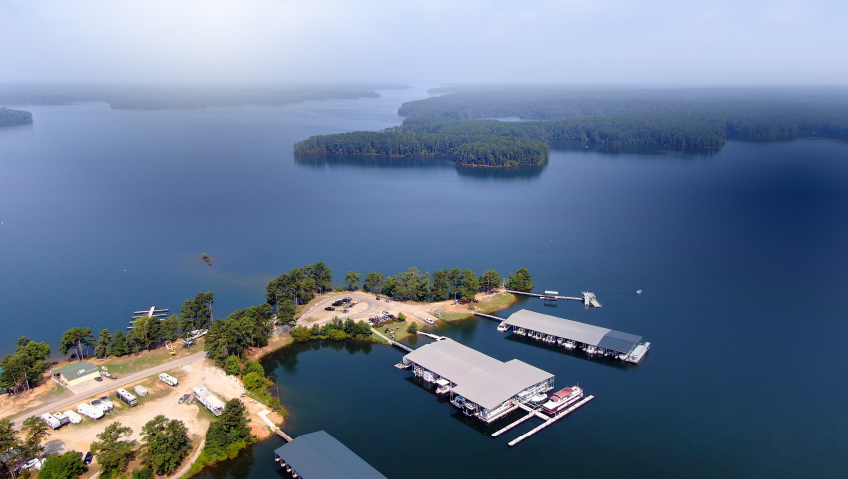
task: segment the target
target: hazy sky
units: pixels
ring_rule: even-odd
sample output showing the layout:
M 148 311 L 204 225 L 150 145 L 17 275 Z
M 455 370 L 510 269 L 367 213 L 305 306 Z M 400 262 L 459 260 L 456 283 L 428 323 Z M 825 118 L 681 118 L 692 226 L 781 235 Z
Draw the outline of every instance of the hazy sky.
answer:
M 266 0 L 244 1 L 192 0 L 0 0 L 0 82 L 235 82 L 368 81 L 419 83 L 479 82 L 526 82 L 692 84 L 848 84 L 848 1 L 640 0 L 560 0 L 554 1 L 408 0 Z

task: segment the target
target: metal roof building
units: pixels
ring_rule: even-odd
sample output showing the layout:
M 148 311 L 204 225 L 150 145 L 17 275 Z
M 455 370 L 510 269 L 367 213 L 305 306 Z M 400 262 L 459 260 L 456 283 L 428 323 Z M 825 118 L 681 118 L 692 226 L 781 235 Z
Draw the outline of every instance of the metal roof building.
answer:
M 59 376 L 59 379 L 69 386 L 73 386 L 100 376 L 100 369 L 94 364 L 87 362 L 77 362 L 60 368 L 54 369 L 50 372 L 55 376 Z
M 435 382 L 439 377 L 451 382 L 451 394 L 461 396 L 464 402 L 471 402 L 482 408 L 480 419 L 491 420 L 495 415 L 499 415 L 502 408 L 512 406 L 512 400 L 520 393 L 527 390 L 536 391 L 548 390 L 553 387 L 554 375 L 516 359 L 505 362 L 500 361 L 450 339 L 444 339 L 421 347 L 404 356 L 403 363 L 415 365 L 416 374 L 423 375 L 428 381 Z
M 295 473 L 304 479 L 387 479 L 383 475 L 329 434 L 324 430 L 296 437 L 293 441 L 278 448 L 274 451 L 276 460 L 280 461 L 294 477 Z
M 535 331 L 556 337 L 568 339 L 591 346 L 627 354 L 642 340 L 641 336 L 631 334 L 591 325 L 579 322 L 526 310 L 521 310 L 512 314 L 503 322 L 514 329 L 521 328 L 526 330 Z

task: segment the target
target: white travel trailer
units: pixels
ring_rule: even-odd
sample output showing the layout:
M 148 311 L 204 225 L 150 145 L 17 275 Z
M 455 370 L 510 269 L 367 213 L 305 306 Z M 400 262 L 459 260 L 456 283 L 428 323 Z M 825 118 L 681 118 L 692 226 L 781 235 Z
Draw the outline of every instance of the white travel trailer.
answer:
M 93 419 L 98 419 L 104 417 L 104 412 L 102 408 L 94 406 L 90 404 L 86 403 L 81 403 L 77 408 L 77 412 L 82 415 L 86 416 Z
M 82 420 L 81 416 L 74 411 L 73 410 L 69 410 L 64 412 L 64 415 L 69 419 L 70 423 L 75 424 L 79 424 Z
M 44 423 L 53 429 L 58 429 L 62 425 L 60 421 L 50 414 L 42 414 L 40 417 Z
M 220 416 L 223 412 L 225 407 L 225 403 L 213 393 L 204 386 L 203 385 L 192 388 L 198 401 L 202 404 L 211 412 L 216 416 Z
M 159 376 L 159 380 L 169 385 L 174 387 L 178 385 L 178 380 L 172 376 L 169 375 L 165 373 L 161 373 Z
M 51 414 L 60 422 L 60 425 L 65 425 L 69 423 L 70 423 L 70 419 L 63 413 L 59 412 Z
M 117 397 L 126 404 L 131 407 L 138 405 L 138 400 L 130 393 L 125 389 L 121 388 L 116 391 Z
M 140 397 L 145 397 L 148 393 L 148 392 L 144 386 L 140 385 L 136 385 L 133 389 L 136 394 Z

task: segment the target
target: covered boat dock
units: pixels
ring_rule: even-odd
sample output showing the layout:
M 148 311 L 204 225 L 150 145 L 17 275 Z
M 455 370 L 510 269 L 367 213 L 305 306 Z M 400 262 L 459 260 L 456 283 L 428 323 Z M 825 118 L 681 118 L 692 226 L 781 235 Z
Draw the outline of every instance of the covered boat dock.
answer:
M 290 442 L 278 448 L 274 452 L 276 461 L 280 463 L 286 473 L 292 478 L 315 479 L 387 479 L 384 475 L 379 472 L 336 439 L 323 430 L 297 437 Z
M 521 310 L 514 313 L 502 322 L 501 330 L 552 344 L 563 346 L 569 349 L 578 347 L 590 355 L 608 356 L 634 363 L 640 362 L 649 349 L 650 343 L 642 341 L 642 337 L 635 335 L 527 310 Z
M 421 347 L 404 356 L 402 364 L 411 365 L 414 374 L 428 382 L 437 384 L 437 394 L 449 394 L 451 403 L 462 410 L 467 416 L 474 416 L 487 423 L 491 422 L 518 408 L 519 404 L 526 401 L 535 394 L 553 389 L 554 375 L 516 359 L 505 362 L 500 361 L 450 339 L 445 339 Z

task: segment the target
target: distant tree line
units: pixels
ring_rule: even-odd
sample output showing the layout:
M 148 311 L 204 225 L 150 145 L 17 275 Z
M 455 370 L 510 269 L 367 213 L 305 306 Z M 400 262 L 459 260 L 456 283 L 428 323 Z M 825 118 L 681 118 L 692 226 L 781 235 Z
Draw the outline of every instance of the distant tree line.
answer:
M 818 136 L 848 139 L 848 90 L 835 88 L 705 89 L 581 90 L 555 87 L 517 88 L 500 87 L 486 88 L 443 88 L 433 93 L 448 93 L 443 95 L 404 103 L 398 113 L 405 117 L 462 120 L 513 117 L 534 120 L 574 120 L 549 127 L 535 122 L 502 122 L 502 133 L 551 140 L 556 139 L 581 140 L 593 143 L 628 145 L 649 144 L 676 146 L 720 146 L 726 138 L 787 139 L 803 136 Z M 469 129 L 477 134 L 488 134 L 463 124 L 461 130 Z M 438 131 L 411 128 L 406 131 Z M 450 133 L 452 129 L 443 129 L 438 133 Z M 536 128 L 541 128 L 541 132 L 531 132 Z
M 401 157 L 444 156 L 455 156 L 457 163 L 465 165 L 486 166 L 520 166 L 546 164 L 551 149 L 545 142 L 527 137 L 523 138 L 473 134 L 443 134 L 437 133 L 387 130 L 382 132 L 357 132 L 329 135 L 314 136 L 294 144 L 294 155 L 301 156 L 323 154 L 370 155 Z
M 30 112 L 26 111 L 10 109 L 4 107 L 0 107 L 0 127 L 27 124 L 33 123 L 32 119 L 32 115 Z
M 489 292 L 501 286 L 502 279 L 498 271 L 488 270 L 479 276 L 475 275 L 472 270 L 455 268 L 422 273 L 417 267 L 410 267 L 407 271 L 386 277 L 382 273 L 372 272 L 367 274 L 363 286 L 363 291 L 379 293 L 395 299 L 425 302 L 441 301 L 453 298 L 468 300 L 472 300 L 478 292 Z M 515 273 L 510 274 L 506 283 L 507 288 L 519 291 L 530 291 L 533 287 L 530 274 L 526 268 L 521 268 Z

